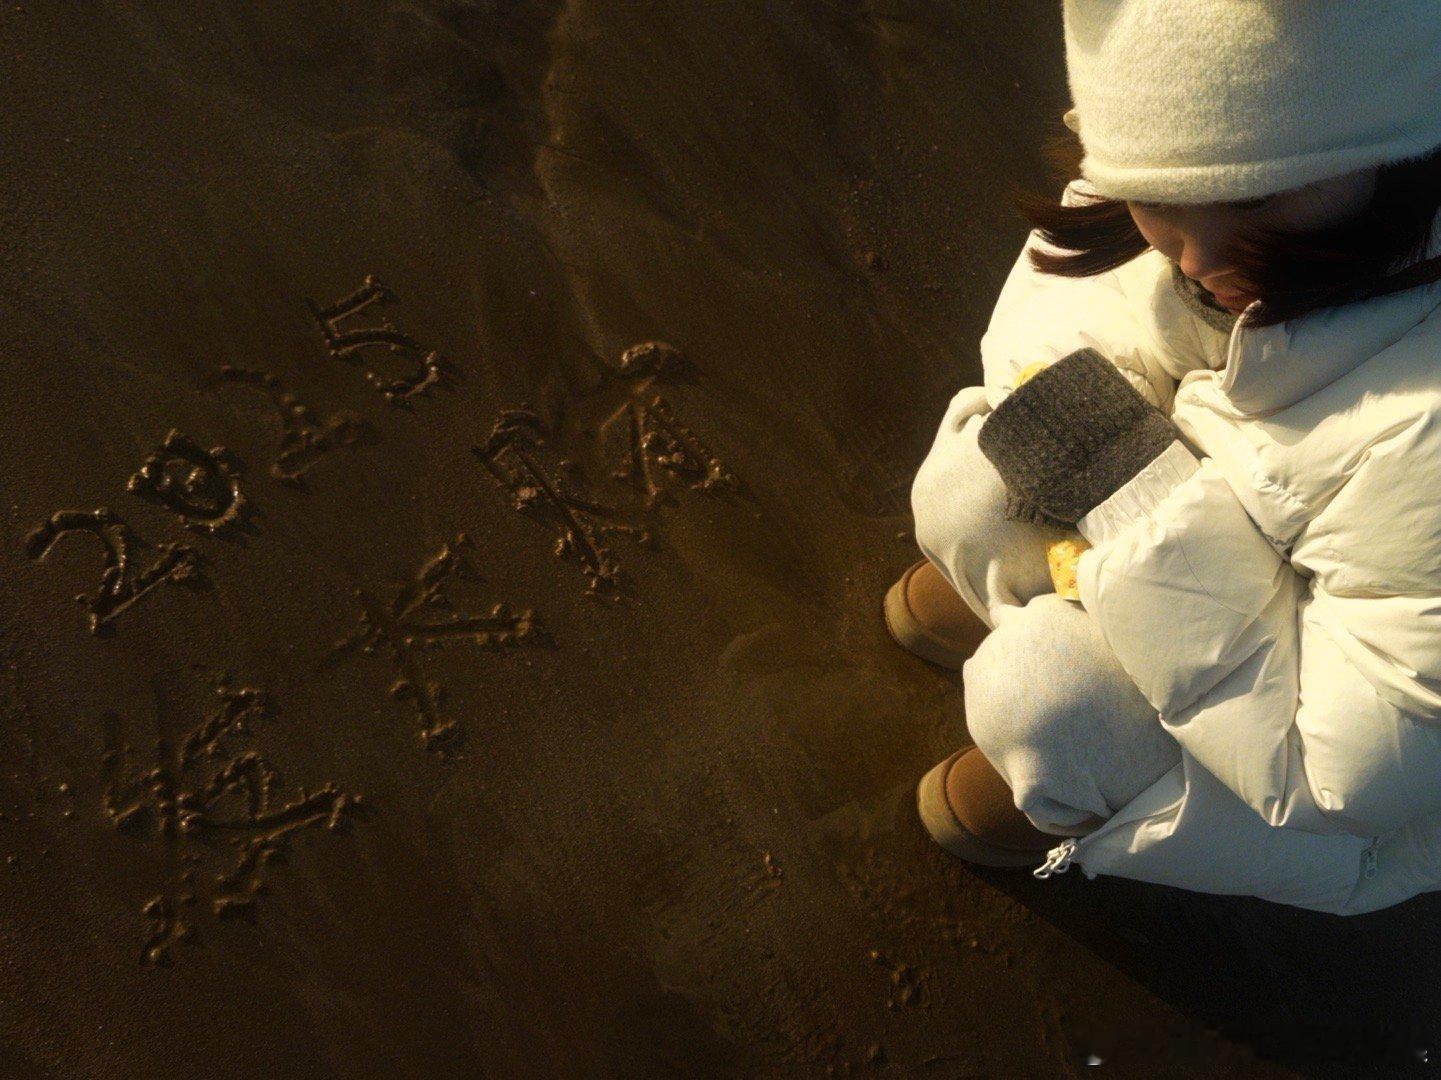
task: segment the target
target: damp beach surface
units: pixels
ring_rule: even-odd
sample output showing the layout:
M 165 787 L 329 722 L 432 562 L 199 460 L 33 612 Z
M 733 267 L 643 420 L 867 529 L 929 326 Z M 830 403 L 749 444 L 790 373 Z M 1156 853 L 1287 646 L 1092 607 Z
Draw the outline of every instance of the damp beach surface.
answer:
M 1010 182 L 1046 183 L 1038 147 L 1066 106 L 1058 20 L 1050 5 L 683 3 L 109 3 L 87 15 L 29 0 L 0 10 L 7 67 L 0 202 L 0 446 L 5 476 L 0 538 L 0 1075 L 152 1077 L 1018 1075 L 1351 1075 L 1364 1063 L 1419 1069 L 1440 1042 L 1429 899 L 1352 921 L 1115 881 L 965 868 L 928 841 L 914 812 L 915 781 L 966 736 L 960 685 L 890 643 L 880 613 L 884 590 L 914 559 L 908 488 L 951 393 L 981 378 L 976 345 L 1025 232 L 1003 200 Z

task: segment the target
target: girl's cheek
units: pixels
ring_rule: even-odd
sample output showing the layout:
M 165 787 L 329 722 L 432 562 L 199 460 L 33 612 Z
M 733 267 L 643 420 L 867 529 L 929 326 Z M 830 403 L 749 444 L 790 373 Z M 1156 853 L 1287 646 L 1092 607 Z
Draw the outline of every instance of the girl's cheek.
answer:
M 1131 215 L 1137 229 L 1148 244 L 1168 257 L 1173 257 L 1171 250 L 1171 238 L 1167 235 L 1167 231 L 1152 214 L 1132 208 Z

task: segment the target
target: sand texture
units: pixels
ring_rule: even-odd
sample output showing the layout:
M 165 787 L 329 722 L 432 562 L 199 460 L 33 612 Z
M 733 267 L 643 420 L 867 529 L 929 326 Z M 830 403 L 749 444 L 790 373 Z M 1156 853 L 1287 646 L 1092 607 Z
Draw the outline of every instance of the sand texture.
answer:
M 283 2 L 112 0 L 87 6 L 21 0 L 0 9 L 6 71 L 0 121 L 0 462 L 0 1075 L 20 1077 L 239 1077 L 1070 1076 L 1100 1058 L 1119 1076 L 1355 1075 L 1358 1061 L 1413 1067 L 1439 1031 L 1433 903 L 1348 922 L 1118 881 L 965 868 L 928 841 L 914 811 L 915 781 L 965 737 L 960 684 L 890 644 L 880 613 L 884 590 L 915 557 L 907 491 L 951 393 L 980 379 L 976 345 L 1025 230 L 1002 200 L 1007 184 L 1043 177 L 1039 145 L 1066 107 L 1058 12 L 1049 5 L 805 0 Z

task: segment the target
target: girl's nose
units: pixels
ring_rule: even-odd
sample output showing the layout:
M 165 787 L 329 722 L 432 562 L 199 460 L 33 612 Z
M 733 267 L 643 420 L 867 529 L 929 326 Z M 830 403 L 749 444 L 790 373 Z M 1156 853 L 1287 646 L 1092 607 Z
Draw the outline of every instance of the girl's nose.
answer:
M 1216 287 L 1224 289 L 1227 278 L 1235 272 L 1228 267 L 1220 251 L 1215 246 L 1187 242 L 1178 263 L 1183 274 L 1192 279 L 1200 282 L 1209 289 Z

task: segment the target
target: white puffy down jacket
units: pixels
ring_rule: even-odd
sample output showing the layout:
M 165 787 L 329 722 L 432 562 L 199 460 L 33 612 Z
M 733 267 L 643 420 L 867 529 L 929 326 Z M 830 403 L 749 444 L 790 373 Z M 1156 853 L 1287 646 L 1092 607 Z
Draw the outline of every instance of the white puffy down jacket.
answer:
M 1171 262 L 1154 249 L 1107 273 L 1079 279 L 1038 274 L 1027 255 L 1044 241 L 1033 231 L 1006 281 L 980 345 L 985 386 L 956 394 L 930 454 L 948 454 L 967 416 L 999 405 L 1024 365 L 1091 346 L 1110 359 L 1145 397 L 1170 414 L 1184 436 L 1076 526 L 1092 546 L 1077 564 L 1080 600 L 1182 751 L 1182 761 L 1094 832 L 1053 849 L 1037 877 L 1079 865 L 1088 877 L 1109 874 L 1205 892 L 1248 895 L 1341 915 L 1377 910 L 1441 886 L 1441 313 L 1441 285 L 1424 286 L 1266 327 L 1247 327 L 1244 313 L 1229 332 L 1208 324 L 1184 303 L 1171 283 Z M 1078 179 L 1066 188 L 1065 202 L 1092 188 Z M 912 501 L 946 497 L 916 488 Z M 1438 225 L 1429 255 L 1441 253 Z

